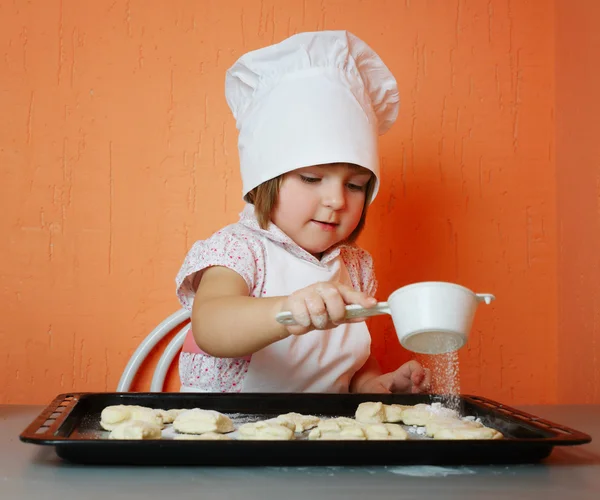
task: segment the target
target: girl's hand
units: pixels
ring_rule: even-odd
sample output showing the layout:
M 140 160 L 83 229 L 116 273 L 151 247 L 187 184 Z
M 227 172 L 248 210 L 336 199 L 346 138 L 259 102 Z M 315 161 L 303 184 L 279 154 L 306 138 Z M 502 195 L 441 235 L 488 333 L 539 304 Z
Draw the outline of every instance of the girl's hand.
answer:
M 421 364 L 414 360 L 411 360 L 400 367 L 396 370 L 373 378 L 367 381 L 360 386 L 358 391 L 362 393 L 408 393 L 417 394 L 427 392 L 431 386 L 431 375 L 430 370 L 424 368 Z
M 345 321 L 345 305 L 350 304 L 358 304 L 366 308 L 374 307 L 377 303 L 376 299 L 343 284 L 330 282 L 320 282 L 297 291 L 286 298 L 283 303 L 281 310 L 290 310 L 297 325 L 286 326 L 288 332 L 293 335 L 302 335 L 313 330 L 324 330 L 334 328 L 339 324 L 365 321 L 363 317 Z

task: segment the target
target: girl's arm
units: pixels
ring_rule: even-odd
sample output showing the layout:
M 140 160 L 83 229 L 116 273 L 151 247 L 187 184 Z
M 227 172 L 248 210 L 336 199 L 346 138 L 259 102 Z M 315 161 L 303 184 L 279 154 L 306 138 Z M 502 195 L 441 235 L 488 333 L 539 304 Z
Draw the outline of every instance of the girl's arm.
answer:
M 248 296 L 248 288 L 246 282 L 238 273 L 225 267 L 215 266 L 204 271 L 194 298 L 191 318 L 193 335 L 198 347 L 208 354 L 217 357 L 242 357 L 253 353 L 269 345 L 290 335 L 285 327 L 275 320 L 276 313 L 281 312 L 285 297 L 255 298 Z
M 195 295 L 192 311 L 192 331 L 198 347 L 208 354 L 217 357 L 242 357 L 253 353 L 279 340 L 286 338 L 290 335 L 302 335 L 313 330 L 327 330 L 345 321 L 345 304 L 357 303 L 365 307 L 374 307 L 376 300 L 343 284 L 330 282 L 314 284 L 299 290 L 288 296 L 263 298 L 249 297 L 247 284 L 239 274 L 225 267 L 215 266 L 205 270 Z M 297 324 L 288 326 L 281 325 L 275 320 L 276 314 L 283 310 L 290 310 Z M 361 319 L 353 319 L 348 321 L 356 322 Z

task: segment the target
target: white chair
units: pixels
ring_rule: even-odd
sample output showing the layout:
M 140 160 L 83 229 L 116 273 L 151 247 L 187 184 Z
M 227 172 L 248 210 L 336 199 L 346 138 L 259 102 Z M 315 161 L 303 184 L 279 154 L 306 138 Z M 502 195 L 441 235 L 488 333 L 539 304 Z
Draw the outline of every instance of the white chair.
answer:
M 187 323 L 170 342 L 161 356 L 155 369 L 151 383 L 150 392 L 162 392 L 166 375 L 168 370 L 174 359 L 182 347 L 185 337 L 191 326 L 189 322 L 190 314 L 187 310 L 181 309 L 168 317 L 157 326 L 141 343 L 128 361 L 117 387 L 117 392 L 129 392 L 131 387 L 132 382 L 140 367 L 148 355 L 157 344 L 168 334 L 176 328 L 185 323 Z

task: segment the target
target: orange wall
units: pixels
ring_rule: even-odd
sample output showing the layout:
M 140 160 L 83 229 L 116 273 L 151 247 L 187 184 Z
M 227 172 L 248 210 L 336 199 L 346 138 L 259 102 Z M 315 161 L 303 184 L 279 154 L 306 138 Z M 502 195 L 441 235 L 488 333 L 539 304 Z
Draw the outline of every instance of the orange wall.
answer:
M 556 151 L 559 261 L 558 265 L 559 317 L 558 398 L 566 402 L 600 402 L 600 140 L 600 71 L 597 66 L 600 59 L 600 3 L 595 0 L 558 0 L 557 4 L 556 113 L 557 134 Z
M 382 142 L 384 183 L 361 241 L 375 256 L 382 300 L 395 288 L 416 280 L 451 280 L 499 297 L 494 306 L 480 309 L 469 346 L 460 353 L 462 390 L 510 402 L 553 402 L 565 396 L 557 384 L 558 354 L 556 192 L 554 124 L 554 13 L 546 0 L 524 2 L 460 0 L 416 1 L 351 0 L 125 1 L 34 0 L 29 3 L 0 0 L 0 231 L 0 289 L 3 402 L 44 403 L 60 391 L 113 391 L 130 353 L 155 324 L 178 307 L 174 293 L 174 276 L 192 242 L 235 220 L 241 207 L 235 127 L 223 97 L 224 71 L 245 51 L 275 42 L 297 31 L 348 28 L 378 50 L 398 78 L 402 101 L 400 120 Z M 389 370 L 410 356 L 399 347 L 388 318 L 373 321 L 376 354 Z

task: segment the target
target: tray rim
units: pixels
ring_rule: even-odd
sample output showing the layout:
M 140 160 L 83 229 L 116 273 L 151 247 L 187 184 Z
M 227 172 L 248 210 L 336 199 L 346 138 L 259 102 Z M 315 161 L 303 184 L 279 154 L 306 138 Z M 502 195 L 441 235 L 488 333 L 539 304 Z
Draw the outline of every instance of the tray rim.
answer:
M 70 436 L 59 436 L 53 435 L 67 419 L 81 399 L 93 397 L 120 396 L 138 398 L 162 396 L 169 399 L 188 398 L 194 395 L 216 399 L 224 394 L 218 393 L 181 393 L 177 392 L 167 393 L 145 392 L 82 392 L 73 391 L 58 394 L 19 435 L 19 440 L 25 443 L 48 446 L 72 446 L 93 444 L 114 447 L 127 443 L 142 447 L 155 446 L 158 441 L 163 446 L 209 446 L 247 446 L 248 441 L 235 440 L 214 442 L 189 440 L 117 440 L 82 438 L 74 438 Z M 429 446 L 423 443 L 467 443 L 471 446 L 513 446 L 517 444 L 535 443 L 546 446 L 570 446 L 588 444 L 593 438 L 588 434 L 558 423 L 550 421 L 499 402 L 482 396 L 458 393 L 457 397 L 478 407 L 502 412 L 505 419 L 516 420 L 528 427 L 533 427 L 539 431 L 552 434 L 552 436 L 536 438 L 507 438 L 495 440 L 417 440 L 395 441 L 376 441 L 380 445 L 396 446 L 404 442 L 419 443 L 419 446 Z M 230 397 L 248 398 L 289 397 L 354 397 L 358 399 L 377 400 L 384 396 L 395 395 L 369 394 L 290 393 L 226 393 Z M 292 441 L 268 441 L 271 446 L 288 446 L 292 443 L 297 443 L 291 446 L 320 446 L 331 442 L 323 441 L 290 440 Z M 60 406 L 65 407 L 55 419 L 50 418 Z M 423 394 L 434 398 L 448 396 L 440 394 Z M 42 434 L 37 431 L 44 426 L 48 428 Z M 360 441 L 361 443 L 375 443 L 375 441 Z M 49 425 L 43 425 L 49 421 L 54 421 Z M 253 440 L 263 443 L 267 441 Z M 70 403 L 64 405 L 65 400 Z

